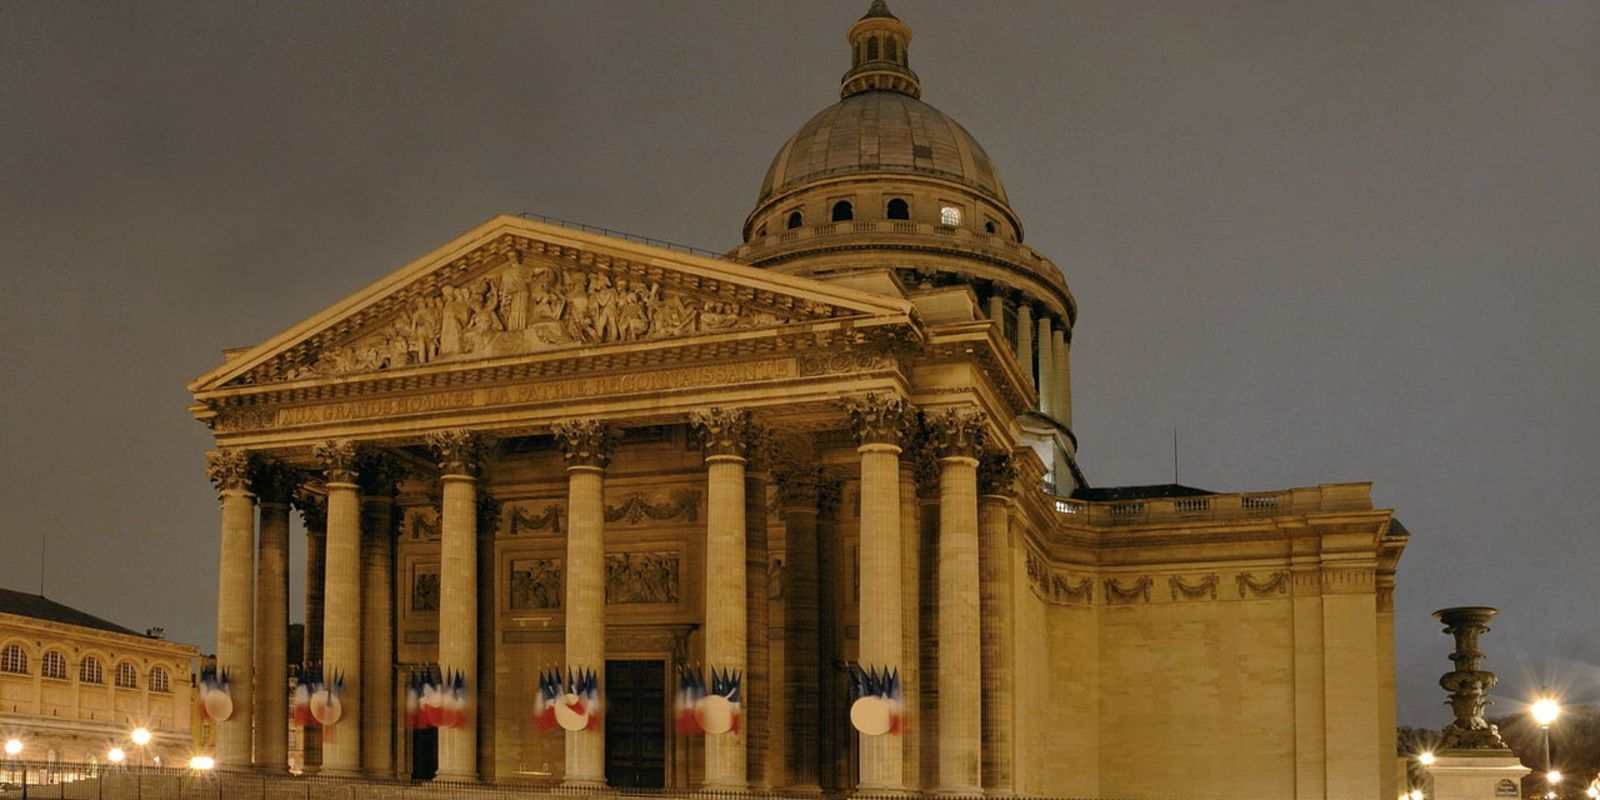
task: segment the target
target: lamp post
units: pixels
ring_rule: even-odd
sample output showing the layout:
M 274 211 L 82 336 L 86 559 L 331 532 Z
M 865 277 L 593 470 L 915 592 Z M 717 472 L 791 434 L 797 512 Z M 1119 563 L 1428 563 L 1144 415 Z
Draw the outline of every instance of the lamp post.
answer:
M 1550 741 L 1550 726 L 1560 716 L 1561 707 L 1558 701 L 1546 693 L 1533 703 L 1530 710 L 1534 721 L 1540 725 L 1542 730 L 1547 787 L 1547 798 L 1554 798 L 1556 794 L 1556 787 L 1562 780 L 1561 772 L 1552 768 Z
M 23 742 L 17 738 L 10 738 L 4 744 L 4 751 L 9 767 L 9 771 L 14 777 L 18 769 L 14 763 L 23 751 Z M 24 774 L 24 785 L 26 781 L 25 772 Z

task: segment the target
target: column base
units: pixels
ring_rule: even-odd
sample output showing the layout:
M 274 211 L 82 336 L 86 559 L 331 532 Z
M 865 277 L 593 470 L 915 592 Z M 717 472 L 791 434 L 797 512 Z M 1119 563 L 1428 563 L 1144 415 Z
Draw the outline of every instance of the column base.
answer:
M 361 771 L 357 769 L 332 769 L 324 767 L 315 773 L 319 778 L 329 778 L 351 780 L 360 779 L 365 777 Z
M 1520 796 L 1521 779 L 1532 771 L 1509 751 L 1487 750 L 1447 750 L 1436 753 L 1434 763 L 1427 768 L 1427 784 L 1425 794 L 1429 800 L 1493 800 L 1497 797 Z M 1501 793 L 1515 789 L 1516 794 Z
M 822 788 L 816 784 L 807 784 L 805 785 L 793 785 L 780 787 L 779 791 L 785 794 L 808 795 L 822 795 Z
M 941 797 L 959 797 L 972 798 L 985 796 L 986 792 L 980 787 L 962 787 L 938 788 L 932 791 L 933 795 Z
M 432 780 L 433 783 L 448 784 L 476 784 L 481 782 L 479 775 L 475 772 L 465 773 L 450 773 L 441 770 L 437 772 Z

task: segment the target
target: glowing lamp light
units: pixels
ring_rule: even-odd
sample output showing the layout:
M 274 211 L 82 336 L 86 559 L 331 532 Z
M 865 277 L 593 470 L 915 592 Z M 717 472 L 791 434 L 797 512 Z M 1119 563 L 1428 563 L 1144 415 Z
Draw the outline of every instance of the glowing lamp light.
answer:
M 1542 726 L 1549 726 L 1560 716 L 1561 707 L 1557 701 L 1546 696 L 1534 702 L 1531 707 L 1531 712 L 1535 721 Z
M 1435 763 L 1435 756 L 1433 752 L 1429 751 L 1425 751 L 1418 756 L 1418 762 L 1424 766 L 1430 766 Z
M 1424 800 L 1424 793 L 1419 789 L 1414 789 L 1408 794 L 1409 800 Z
M 1559 784 L 1563 779 L 1562 773 L 1558 770 L 1550 770 L 1546 776 L 1548 783 L 1552 785 Z
M 192 757 L 189 763 L 190 768 L 197 771 L 207 771 L 212 770 L 215 766 L 215 762 L 212 757 L 205 755 L 199 755 Z
M 5 755 L 13 757 L 19 755 L 23 749 L 23 742 L 19 739 L 13 738 L 6 741 L 4 747 Z
M 1591 785 L 1586 791 L 1586 795 L 1590 798 L 1595 798 L 1600 799 L 1600 785 Z
M 109 750 L 107 757 L 114 764 L 120 764 L 126 759 L 126 753 L 119 747 L 114 747 Z
M 152 738 L 151 732 L 147 729 L 143 727 L 137 727 L 131 733 L 131 739 L 133 743 L 141 747 L 148 745 Z

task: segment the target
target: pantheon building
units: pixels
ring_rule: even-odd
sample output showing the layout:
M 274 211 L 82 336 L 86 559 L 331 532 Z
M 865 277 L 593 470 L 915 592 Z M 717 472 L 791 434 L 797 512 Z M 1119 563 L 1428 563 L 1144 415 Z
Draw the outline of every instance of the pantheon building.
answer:
M 1071 358 L 1079 308 L 1058 264 L 1030 247 L 995 165 L 965 128 L 927 103 L 909 58 L 913 31 L 878 1 L 849 28 L 840 97 L 779 145 L 734 249 L 719 255 L 511 215 L 493 218 L 256 346 L 225 350 L 223 363 L 191 383 L 192 412 L 216 440 L 207 464 L 222 499 L 217 663 L 229 673 L 233 715 L 218 724 L 217 760 L 225 768 L 286 772 L 288 572 L 306 570 L 306 662 L 342 679 L 341 715 L 306 757 L 310 770 L 355 779 L 768 791 L 1154 797 L 1377 798 L 1395 786 L 1394 573 L 1407 534 L 1361 482 L 1219 494 L 1182 486 L 1096 487 L 1080 467 L 1073 425 Z M 548 673 L 593 673 L 599 685 L 577 730 L 537 724 Z M 408 726 L 409 687 L 440 674 L 466 712 L 462 725 Z M 306 563 L 288 563 L 291 512 L 303 517 Z

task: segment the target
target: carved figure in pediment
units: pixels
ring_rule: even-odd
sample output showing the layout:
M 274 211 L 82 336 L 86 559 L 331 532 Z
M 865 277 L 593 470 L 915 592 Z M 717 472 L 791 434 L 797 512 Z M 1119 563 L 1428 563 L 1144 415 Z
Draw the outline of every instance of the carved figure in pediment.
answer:
M 592 313 L 592 319 L 588 325 L 593 341 L 608 343 L 618 341 L 620 337 L 618 314 L 619 289 L 613 287 L 609 277 L 601 274 L 591 276 L 589 297 Z
M 707 301 L 699 313 L 700 326 L 703 331 L 730 329 L 739 323 L 739 306 L 735 303 L 724 301 Z
M 438 351 L 441 356 L 449 356 L 463 353 L 463 336 L 472 318 L 472 308 L 468 290 L 463 287 L 445 287 L 443 291 L 442 324 Z
M 619 291 L 618 320 L 620 338 L 625 341 L 633 341 L 644 338 L 649 333 L 651 307 L 658 288 L 657 284 L 641 285 L 642 282 L 618 280 Z
M 673 295 L 659 301 L 654 318 L 658 335 L 674 336 L 693 332 L 698 326 L 698 309 L 682 296 Z

